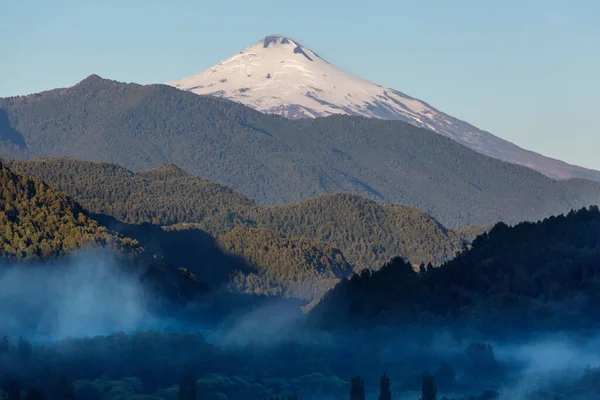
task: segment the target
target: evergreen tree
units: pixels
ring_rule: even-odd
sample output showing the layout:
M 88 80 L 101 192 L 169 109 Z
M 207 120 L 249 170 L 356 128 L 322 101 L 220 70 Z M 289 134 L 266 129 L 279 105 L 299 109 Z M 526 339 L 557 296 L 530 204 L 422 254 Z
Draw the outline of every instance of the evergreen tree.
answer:
M 184 371 L 181 377 L 179 385 L 179 396 L 180 400 L 197 400 L 197 388 L 196 379 L 192 369 L 188 367 Z
M 424 374 L 422 381 L 422 395 L 421 400 L 436 400 L 436 396 L 437 390 L 433 377 L 428 374 Z
M 391 393 L 390 384 L 390 380 L 386 373 L 381 377 L 380 384 L 380 394 L 378 399 L 381 400 L 391 400 L 392 397 Z
M 351 381 L 350 400 L 365 400 L 365 394 L 364 381 L 358 376 L 356 376 L 351 379 Z

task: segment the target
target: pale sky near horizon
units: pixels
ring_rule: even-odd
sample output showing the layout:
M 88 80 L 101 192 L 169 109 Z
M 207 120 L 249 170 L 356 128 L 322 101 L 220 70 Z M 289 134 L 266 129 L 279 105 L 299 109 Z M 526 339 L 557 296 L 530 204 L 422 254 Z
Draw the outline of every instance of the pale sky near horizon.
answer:
M 228 57 L 270 34 L 281 34 L 295 39 L 338 67 L 378 84 L 396 89 L 427 102 L 440 110 L 528 149 L 575 164 L 600 170 L 600 24 L 600 1 L 514 0 L 495 1 L 475 0 L 371 1 L 305 0 L 292 2 L 263 0 L 169 1 L 139 0 L 3 0 L 0 4 L 0 97 L 33 93 L 58 87 L 71 86 L 92 73 L 120 81 L 143 83 L 162 83 L 195 74 Z

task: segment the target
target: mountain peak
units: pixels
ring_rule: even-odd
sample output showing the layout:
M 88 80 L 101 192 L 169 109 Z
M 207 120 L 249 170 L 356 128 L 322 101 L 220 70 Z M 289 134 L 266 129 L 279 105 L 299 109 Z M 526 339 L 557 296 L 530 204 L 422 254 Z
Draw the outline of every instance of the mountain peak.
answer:
M 308 61 L 314 61 L 314 58 L 320 58 L 317 54 L 313 52 L 309 49 L 306 49 L 296 41 L 288 37 L 276 35 L 269 35 L 250 48 L 262 47 L 262 49 L 287 51 L 292 54 L 304 56 Z
M 268 48 L 271 44 L 275 45 L 280 44 L 291 44 L 289 43 L 294 41 L 284 36 L 273 35 L 269 35 L 264 38 L 261 42 L 262 43 L 264 48 Z
M 102 82 L 109 82 L 109 80 L 103 78 L 96 74 L 92 74 L 90 75 L 79 82 L 78 85 L 85 85 L 94 84 Z
M 97 90 L 102 89 L 107 87 L 111 87 L 119 85 L 123 85 L 120 82 L 108 79 L 103 78 L 96 74 L 92 74 L 82 80 L 74 86 L 73 85 L 72 89 Z
M 220 97 L 239 102 L 264 113 L 276 114 L 293 119 L 325 117 L 337 114 L 342 114 L 390 120 L 401 120 L 446 136 L 478 152 L 497 159 L 526 166 L 552 177 L 561 179 L 577 176 L 584 177 L 591 176 L 596 173 L 533 153 L 440 111 L 426 103 L 396 90 L 383 87 L 344 71 L 326 61 L 310 49 L 285 36 L 269 35 L 260 41 L 203 72 L 183 79 L 166 83 L 179 89 L 202 95 Z

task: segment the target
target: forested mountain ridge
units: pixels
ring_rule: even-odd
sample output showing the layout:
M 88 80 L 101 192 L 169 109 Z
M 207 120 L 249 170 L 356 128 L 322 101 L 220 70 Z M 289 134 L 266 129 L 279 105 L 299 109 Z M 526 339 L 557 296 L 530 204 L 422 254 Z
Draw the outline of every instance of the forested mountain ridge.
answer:
M 462 239 L 459 234 L 442 226 L 436 219 L 412 207 L 400 205 L 384 205 L 362 197 L 346 194 L 331 194 L 289 205 L 264 208 L 253 216 L 258 226 L 266 226 L 278 230 L 287 235 L 301 236 L 318 239 L 341 249 L 346 257 L 355 267 L 356 271 L 366 268 L 371 268 L 380 262 L 384 262 L 395 256 L 402 256 L 414 264 L 427 263 L 438 265 L 453 257 L 456 251 L 461 248 Z
M 68 254 L 74 250 L 87 246 L 109 247 L 126 252 L 138 253 L 142 251 L 137 241 L 122 236 L 108 230 L 89 217 L 83 209 L 73 200 L 36 179 L 11 172 L 0 159 L 0 238 L 1 242 L 0 253 L 3 257 L 10 259 L 45 259 L 55 256 Z
M 383 205 L 362 197 L 345 194 L 332 194 L 289 205 L 273 207 L 258 206 L 235 191 L 200 179 L 173 166 L 163 166 L 153 170 L 134 173 L 113 164 L 88 162 L 70 159 L 35 159 L 30 161 L 8 161 L 13 168 L 47 181 L 75 198 L 92 212 L 110 215 L 121 221 L 133 224 L 151 222 L 160 225 L 177 224 L 172 227 L 178 230 L 201 229 L 217 238 L 236 227 L 255 228 L 259 227 L 275 230 L 286 236 L 315 239 L 341 250 L 356 270 L 379 265 L 395 256 L 403 256 L 415 264 L 426 263 L 439 264 L 452 257 L 461 247 L 461 233 L 446 229 L 435 219 L 412 207 L 396 205 Z M 464 239 L 468 240 L 473 234 L 467 234 Z
M 147 222 L 155 220 L 169 222 L 195 215 L 209 224 L 216 219 L 227 220 L 228 210 L 242 209 L 254 203 L 232 190 L 210 182 L 203 181 L 170 165 L 135 174 L 114 165 L 90 163 L 81 163 L 77 174 L 69 175 L 68 163 L 77 163 L 73 160 L 58 160 L 62 164 L 53 166 L 47 171 L 81 185 L 82 193 L 88 193 L 102 211 L 117 210 L 116 215 L 129 215 L 118 211 L 130 203 L 138 205 L 131 218 L 141 216 L 143 224 L 123 224 L 99 213 L 91 214 L 72 199 L 37 179 L 12 172 L 4 163 L 0 163 L 0 232 L 2 236 L 2 253 L 7 258 L 48 260 L 53 257 L 67 255 L 75 250 L 92 246 L 114 249 L 137 262 L 149 262 L 187 268 L 181 271 L 182 277 L 193 277 L 216 288 L 225 283 L 235 292 L 263 295 L 301 298 L 309 301 L 321 296 L 341 279 L 351 274 L 353 268 L 345 259 L 342 252 L 316 240 L 297 237 L 287 237 L 277 232 L 266 229 L 234 229 L 218 241 L 192 226 L 161 227 Z M 102 172 L 98 174 L 83 173 L 85 168 Z M 156 277 L 164 280 L 164 269 Z M 162 259 L 154 260 L 155 255 L 159 255 Z M 215 229 L 222 230 L 220 222 Z
M 84 162 L 72 159 L 61 158 L 59 159 L 38 159 L 24 162 L 5 160 L 12 168 L 25 174 L 35 176 L 77 199 L 86 209 L 99 214 L 108 214 L 125 223 L 148 223 L 162 225 L 168 225 L 188 221 L 201 222 L 219 214 L 255 205 L 250 199 L 227 187 L 208 181 L 196 178 L 171 164 L 163 165 L 155 169 L 136 173 L 114 164 L 99 162 Z
M 73 87 L 26 96 L 0 99 L 0 155 L 15 158 L 31 158 L 37 156 L 67 156 L 90 160 L 116 162 L 134 170 L 148 169 L 170 162 L 198 176 L 227 185 L 262 204 L 277 204 L 295 202 L 330 193 L 343 192 L 367 196 L 381 202 L 405 204 L 415 207 L 437 218 L 446 226 L 490 225 L 500 220 L 510 223 L 541 218 L 600 202 L 600 184 L 583 180 L 554 181 L 532 170 L 486 157 L 440 135 L 400 121 L 388 121 L 342 116 L 294 121 L 271 115 L 265 115 L 233 102 L 187 93 L 167 86 L 126 84 L 91 76 Z
M 304 298 L 310 300 L 318 299 L 337 284 L 341 279 L 348 277 L 352 274 L 352 266 L 348 263 L 340 250 L 332 248 L 322 242 L 301 237 L 287 237 L 274 230 L 262 228 L 237 228 L 220 237 L 218 241 L 219 247 L 225 252 L 242 257 L 246 263 L 257 269 L 255 273 L 237 274 L 233 279 L 231 285 L 237 290 L 248 293 L 265 294 L 288 297 Z
M 600 210 L 595 206 L 533 223 L 522 223 L 512 227 L 500 223 L 474 241 L 471 248 L 445 264 L 419 273 L 398 257 L 376 272 L 366 270 L 348 280 L 344 280 L 325 296 L 312 312 L 313 322 L 332 328 L 415 323 L 436 326 L 466 326 L 484 331 L 488 334 L 501 334 L 508 331 L 535 332 L 597 328 L 600 312 Z
M 207 287 L 193 276 L 149 252 L 137 240 L 111 230 L 101 224 L 76 202 L 67 196 L 37 179 L 13 172 L 0 159 L 0 258 L 12 263 L 2 263 L 1 267 L 13 264 L 14 261 L 27 261 L 42 263 L 56 260 L 60 257 L 72 255 L 77 250 L 93 248 L 108 250 L 115 258 L 115 262 L 135 268 L 141 280 L 158 290 L 170 300 L 178 298 L 188 300 L 207 291 Z

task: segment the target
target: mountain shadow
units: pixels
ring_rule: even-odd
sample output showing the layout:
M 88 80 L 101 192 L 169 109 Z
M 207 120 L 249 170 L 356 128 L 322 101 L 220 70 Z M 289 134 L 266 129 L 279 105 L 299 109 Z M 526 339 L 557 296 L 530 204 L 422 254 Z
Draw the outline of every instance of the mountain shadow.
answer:
M 111 230 L 135 239 L 150 253 L 164 258 L 169 264 L 177 266 L 196 276 L 198 280 L 206 283 L 215 288 L 227 284 L 232 276 L 238 272 L 247 273 L 254 271 L 242 259 L 236 256 L 226 254 L 220 250 L 214 237 L 199 228 L 191 228 L 183 230 L 175 230 L 148 223 L 132 224 L 122 222 L 113 217 L 102 214 L 94 214 L 93 218 Z
M 25 139 L 23 135 L 17 130 L 12 127 L 7 113 L 4 109 L 0 109 L 0 141 L 5 142 L 9 142 L 21 149 L 25 149 L 27 147 Z

